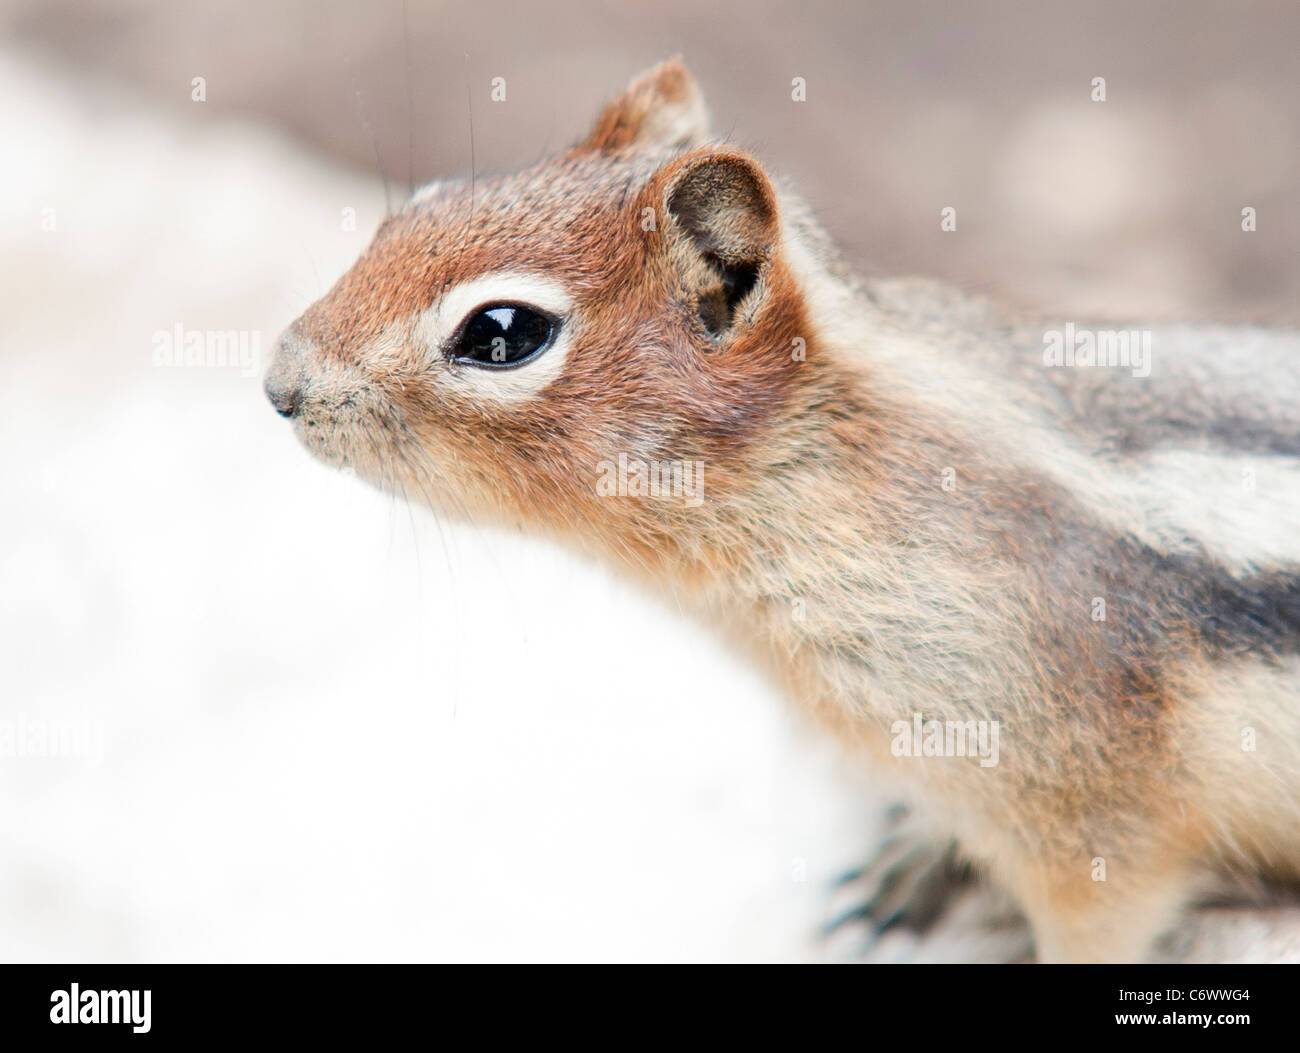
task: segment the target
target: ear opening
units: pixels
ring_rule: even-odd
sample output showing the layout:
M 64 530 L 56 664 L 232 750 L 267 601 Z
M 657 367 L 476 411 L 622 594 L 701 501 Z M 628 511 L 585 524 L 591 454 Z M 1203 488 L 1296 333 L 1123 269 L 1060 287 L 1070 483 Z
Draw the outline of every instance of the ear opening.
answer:
M 717 257 L 706 255 L 704 260 L 715 272 L 718 283 L 700 293 L 698 313 L 701 321 L 712 336 L 721 337 L 727 334 L 733 326 L 738 308 L 758 283 L 759 269 L 757 265 L 748 263 L 728 264 Z
M 754 160 L 737 152 L 714 152 L 687 159 L 670 183 L 665 196 L 665 208 L 685 236 L 693 257 L 687 268 L 690 284 L 697 288 L 700 320 L 713 336 L 723 336 L 734 326 L 740 307 L 757 286 L 777 236 L 777 213 L 775 196 L 765 175 Z

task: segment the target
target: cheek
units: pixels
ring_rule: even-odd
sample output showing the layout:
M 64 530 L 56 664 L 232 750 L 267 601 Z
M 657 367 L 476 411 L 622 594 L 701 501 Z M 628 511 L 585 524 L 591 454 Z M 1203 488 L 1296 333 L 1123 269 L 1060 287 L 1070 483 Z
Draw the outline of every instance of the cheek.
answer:
M 414 485 L 422 487 L 429 485 L 440 491 L 463 490 L 474 486 L 479 462 L 484 456 L 477 440 L 483 434 L 484 424 L 481 416 L 469 410 L 461 402 L 426 384 L 407 381 L 383 398 L 384 410 L 374 415 L 372 428 L 393 467 Z
M 486 413 L 478 407 L 459 399 L 443 398 L 437 417 L 425 417 L 408 429 L 418 443 L 426 471 L 462 491 L 464 501 L 484 502 L 499 510 L 531 519 L 543 519 L 556 514 L 566 495 L 582 478 L 582 440 L 558 427 L 560 419 L 532 404 Z

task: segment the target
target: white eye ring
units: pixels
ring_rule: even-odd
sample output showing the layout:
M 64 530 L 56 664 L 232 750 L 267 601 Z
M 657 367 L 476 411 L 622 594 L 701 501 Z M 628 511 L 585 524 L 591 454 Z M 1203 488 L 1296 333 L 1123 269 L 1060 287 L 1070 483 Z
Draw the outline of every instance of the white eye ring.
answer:
M 570 344 L 573 303 L 562 285 L 544 276 L 522 272 L 499 272 L 483 275 L 451 287 L 421 317 L 416 330 L 429 353 L 442 359 L 448 367 L 442 382 L 459 393 L 479 401 L 498 403 L 519 402 L 533 397 L 562 372 Z M 460 363 L 453 356 L 453 344 L 470 320 L 479 312 L 494 305 L 525 307 L 548 319 L 552 327 L 548 342 L 534 353 L 514 364 Z M 471 368 L 455 368 L 459 363 Z

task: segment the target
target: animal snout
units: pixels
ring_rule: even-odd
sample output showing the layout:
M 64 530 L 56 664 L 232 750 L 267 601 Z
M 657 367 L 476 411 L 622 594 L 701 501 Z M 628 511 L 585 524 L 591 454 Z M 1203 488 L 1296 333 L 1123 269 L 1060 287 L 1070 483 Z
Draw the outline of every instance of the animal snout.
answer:
M 278 413 L 287 418 L 293 418 L 301 408 L 306 379 L 307 345 L 301 338 L 292 333 L 285 333 L 278 342 L 274 357 L 264 379 L 264 390 L 269 400 Z

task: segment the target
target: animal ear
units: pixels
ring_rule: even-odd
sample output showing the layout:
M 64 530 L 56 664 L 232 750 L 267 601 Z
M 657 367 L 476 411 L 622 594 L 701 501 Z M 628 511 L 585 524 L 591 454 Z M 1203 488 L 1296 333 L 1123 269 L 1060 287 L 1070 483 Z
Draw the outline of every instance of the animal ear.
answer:
M 765 173 L 757 162 L 739 151 L 715 150 L 686 158 L 676 166 L 666 190 L 664 203 L 668 213 L 689 236 L 701 252 L 728 262 L 759 263 L 766 255 L 777 235 L 777 209 L 775 195 Z
M 738 151 L 712 150 L 684 158 L 672 166 L 664 196 L 664 206 L 686 244 L 686 253 L 678 253 L 684 275 L 699 295 L 700 317 L 711 332 L 718 336 L 732 327 L 738 309 L 754 289 L 778 239 L 778 214 L 775 192 L 758 162 Z
M 708 118 L 700 91 L 680 58 L 674 58 L 658 65 L 633 80 L 622 96 L 609 103 L 580 147 L 603 152 L 611 152 L 634 146 L 642 146 L 651 149 L 689 149 L 705 141 L 708 135 Z

